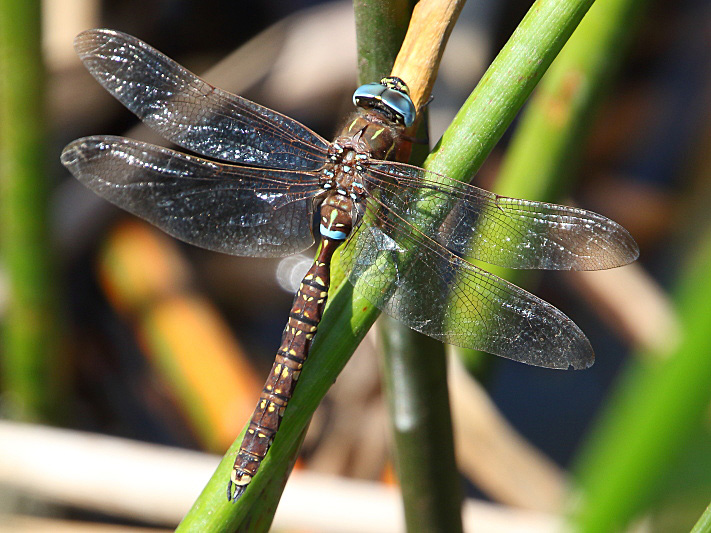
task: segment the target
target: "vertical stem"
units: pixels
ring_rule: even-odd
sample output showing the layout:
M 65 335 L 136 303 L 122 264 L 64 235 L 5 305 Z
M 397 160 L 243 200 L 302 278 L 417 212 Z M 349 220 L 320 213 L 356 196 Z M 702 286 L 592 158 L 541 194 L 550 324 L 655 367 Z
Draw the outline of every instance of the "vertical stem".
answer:
M 411 0 L 354 0 L 358 59 L 358 79 L 360 84 L 376 82 L 389 73 L 394 63 L 397 54 L 403 41 L 412 9 L 415 2 Z
M 382 371 L 394 442 L 394 458 L 401 487 L 407 527 L 409 532 L 462 532 L 460 480 L 455 459 L 446 375 L 446 361 L 442 344 L 415 332 L 394 320 L 382 316 L 379 328 L 382 338 Z M 408 29 L 406 23 L 412 8 L 401 2 L 392 3 L 392 8 L 374 12 L 368 2 L 356 2 L 359 52 L 370 51 L 383 33 L 393 36 L 388 43 L 382 43 L 378 54 L 359 55 L 360 78 L 363 82 L 381 78 L 389 73 L 398 50 L 397 69 L 391 73 L 406 80 L 418 110 L 429 96 L 443 50 L 462 4 L 445 0 L 425 0 L 416 6 L 421 16 L 414 16 Z M 399 26 L 378 26 L 386 19 L 405 22 Z M 427 138 L 425 122 L 421 122 L 417 138 Z M 395 8 L 402 10 L 404 14 L 394 15 Z M 404 37 L 408 45 L 401 46 Z
M 37 0 L 20 1 L 0 0 L 0 240 L 3 268 L 7 271 L 9 299 L 3 334 L 2 386 L 9 405 L 5 406 L 15 416 L 32 420 L 44 418 L 55 404 L 53 381 L 58 377 L 51 373 L 57 362 L 55 347 L 56 318 L 53 314 L 53 289 L 51 285 L 49 244 L 47 220 L 47 181 L 44 170 L 44 88 L 40 25 L 41 3 Z
M 413 331 L 393 319 L 382 316 L 379 330 L 384 353 L 382 358 L 384 382 L 395 446 L 394 458 L 405 507 L 405 516 L 408 533 L 433 532 L 454 533 L 463 531 L 461 515 L 461 480 L 455 459 L 451 417 L 447 385 L 447 367 L 442 344 L 428 337 Z

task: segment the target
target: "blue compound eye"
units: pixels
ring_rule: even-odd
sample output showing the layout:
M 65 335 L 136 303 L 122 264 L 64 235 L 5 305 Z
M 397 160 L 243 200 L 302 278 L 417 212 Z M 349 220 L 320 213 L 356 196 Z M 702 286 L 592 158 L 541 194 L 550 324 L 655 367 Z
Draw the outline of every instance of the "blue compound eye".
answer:
M 372 83 L 360 86 L 354 93 L 353 98 L 354 105 L 366 109 L 377 109 L 384 113 L 397 122 L 409 126 L 413 124 L 416 116 L 416 111 L 413 103 L 406 91 L 407 89 L 403 82 L 397 84 L 390 82 L 391 78 L 385 78 L 379 83 Z

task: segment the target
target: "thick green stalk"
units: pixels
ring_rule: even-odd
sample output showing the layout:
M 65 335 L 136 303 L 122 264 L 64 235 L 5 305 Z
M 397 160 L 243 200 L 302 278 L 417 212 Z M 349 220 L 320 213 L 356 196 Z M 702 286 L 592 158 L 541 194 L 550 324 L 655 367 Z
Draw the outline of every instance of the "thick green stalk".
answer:
M 453 532 L 462 531 L 460 479 L 455 461 L 444 352 L 441 344 L 420 334 L 393 320 L 382 317 L 379 326 L 382 342 L 382 373 L 394 443 L 394 458 L 403 498 L 407 530 L 429 532 L 440 531 Z M 391 7 L 407 10 L 407 18 L 388 9 L 380 16 L 373 16 L 371 2 L 356 2 L 356 22 L 359 47 L 359 63 L 359 82 L 364 83 L 379 79 L 389 73 L 407 30 L 406 24 L 394 26 L 383 18 L 407 21 L 413 6 L 398 2 Z M 427 136 L 423 121 L 418 133 L 418 138 Z M 422 163 L 427 153 L 423 153 L 418 161 L 412 160 L 413 164 Z M 385 34 L 390 38 L 385 44 L 379 42 Z M 375 45 L 378 49 L 376 54 L 370 48 Z
M 8 305 L 2 338 L 2 389 L 6 404 L 4 409 L 16 417 L 31 420 L 45 419 L 56 408 L 57 356 L 56 350 L 56 320 L 50 271 L 50 248 L 47 220 L 47 179 L 45 173 L 44 134 L 45 126 L 43 68 L 41 51 L 40 18 L 40 1 L 0 0 L 0 234 L 1 260 L 8 279 Z
M 707 231 L 687 268 L 680 276 L 674 296 L 682 328 L 683 339 L 677 349 L 663 361 L 645 365 L 637 361 L 655 361 L 655 354 L 646 354 L 634 359 L 620 380 L 596 428 L 579 457 L 576 476 L 582 493 L 580 504 L 572 518 L 574 530 L 583 532 L 618 531 L 639 513 L 660 487 L 665 474 L 671 469 L 691 438 L 706 420 L 711 394 L 711 337 L 707 334 L 711 326 L 711 316 L 707 311 L 711 295 L 711 231 Z
M 225 497 L 226 485 L 240 438 L 229 450 L 201 495 L 180 526 L 181 530 L 220 531 L 262 531 L 271 521 L 267 513 L 272 513 L 282 486 L 300 446 L 300 438 L 317 406 L 379 313 L 369 301 L 354 293 L 351 284 L 344 283 L 329 295 L 329 303 L 298 386 L 286 412 L 278 435 L 257 475 L 237 505 L 228 504 Z M 440 142 L 437 151 L 428 160 L 428 167 L 463 181 L 474 174 L 510 123 L 531 91 L 591 4 L 592 0 L 566 0 L 546 1 L 538 0 L 487 72 Z
M 383 316 L 380 320 L 380 337 L 384 352 L 382 360 L 385 391 L 390 413 L 390 423 L 395 442 L 394 459 L 403 497 L 407 529 L 408 533 L 455 533 L 463 530 L 461 515 L 461 479 L 455 461 L 453 433 L 447 385 L 447 366 L 442 343 L 412 330 L 393 319 Z
M 382 316 L 378 324 L 382 350 L 381 371 L 391 430 L 394 442 L 393 457 L 402 495 L 407 531 L 411 533 L 454 533 L 463 531 L 461 507 L 462 498 L 460 474 L 456 463 L 447 378 L 447 364 L 443 344 L 414 330 L 387 316 Z M 421 164 L 427 154 L 415 149 L 409 161 L 413 164 Z M 427 138 L 426 119 L 420 126 L 417 138 Z M 427 145 L 419 145 L 425 150 Z
M 354 9 L 356 28 L 358 59 L 358 79 L 360 84 L 375 82 L 388 75 L 393 66 L 396 55 L 404 38 L 411 12 L 415 2 L 411 0 L 354 0 Z

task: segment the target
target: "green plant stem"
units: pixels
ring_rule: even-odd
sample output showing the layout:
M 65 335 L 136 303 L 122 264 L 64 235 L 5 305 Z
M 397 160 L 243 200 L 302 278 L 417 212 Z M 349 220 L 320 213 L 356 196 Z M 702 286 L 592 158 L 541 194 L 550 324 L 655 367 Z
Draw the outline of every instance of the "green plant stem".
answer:
M 378 315 L 378 311 L 368 300 L 353 292 L 351 284 L 343 283 L 329 295 L 329 304 L 313 343 L 310 356 L 282 422 L 279 433 L 257 475 L 236 506 L 226 502 L 226 484 L 241 437 L 230 448 L 200 496 L 179 527 L 183 530 L 216 531 L 262 531 L 272 520 L 263 516 L 272 513 L 286 477 L 299 450 L 300 438 L 316 408 Z M 440 142 L 437 151 L 427 159 L 429 168 L 461 180 L 467 179 L 475 173 L 589 7 L 592 0 L 572 0 L 544 1 L 538 0 L 485 75 Z
M 387 402 L 389 406 L 391 427 L 395 442 L 394 460 L 403 496 L 407 529 L 408 533 L 429 532 L 455 533 L 463 530 L 461 515 L 461 481 L 455 459 L 451 417 L 447 385 L 447 366 L 442 343 L 415 332 L 393 319 L 383 316 L 379 323 L 380 338 L 383 349 L 382 365 Z
M 375 82 L 388 75 L 394 63 L 395 58 L 404 38 L 410 16 L 415 2 L 411 0 L 354 0 L 354 9 L 356 29 L 358 60 L 358 79 L 360 84 Z
M 408 532 L 462 532 L 460 479 L 455 459 L 446 375 L 446 361 L 442 344 L 413 331 L 395 320 L 382 317 L 379 326 L 382 342 L 382 373 L 394 441 L 394 457 L 402 494 Z M 359 53 L 359 82 L 365 83 L 380 79 L 390 72 L 407 30 L 407 24 L 415 2 L 377 2 L 379 9 L 375 9 L 372 0 L 358 0 L 354 3 Z M 425 150 L 416 150 L 411 159 L 412 164 L 421 163 L 427 154 Z M 419 123 L 418 138 L 426 137 L 426 120 Z M 421 144 L 415 148 L 427 148 Z
M 711 337 L 707 334 L 711 326 L 711 316 L 706 312 L 711 296 L 711 231 L 707 231 L 688 266 L 680 277 L 673 296 L 682 326 L 683 339 L 677 349 L 662 362 L 644 365 L 638 361 L 655 360 L 655 354 L 643 354 L 628 365 L 590 438 L 586 442 L 577 462 L 576 475 L 583 498 L 571 519 L 576 532 L 618 531 L 638 513 L 660 487 L 663 477 L 674 465 L 690 438 L 705 420 L 711 395 Z
M 47 220 L 47 182 L 44 166 L 44 92 L 40 26 L 41 9 L 39 1 L 0 0 L 0 239 L 2 263 L 8 278 L 8 306 L 4 323 L 2 354 L 2 386 L 5 403 L 3 409 L 14 417 L 30 420 L 41 420 L 50 417 L 57 405 L 56 388 L 58 381 L 56 343 L 56 319 L 50 271 L 50 248 Z
M 378 325 L 382 350 L 381 365 L 384 390 L 394 444 L 393 457 L 403 499 L 406 527 L 409 533 L 433 533 L 439 531 L 443 533 L 454 533 L 463 531 L 461 511 L 462 498 L 460 474 L 456 463 L 447 378 L 447 364 L 443 344 L 414 330 L 387 316 L 381 316 Z M 427 154 L 422 150 L 414 150 L 409 162 L 413 164 L 421 164 Z M 416 138 L 427 138 L 426 120 L 421 124 Z
M 705 510 L 702 515 L 694 526 L 690 533 L 711 533 L 711 503 Z
M 394 442 L 394 457 L 402 494 L 407 529 L 411 532 L 421 531 L 426 532 L 442 531 L 452 533 L 462 530 L 460 480 L 455 459 L 446 375 L 446 361 L 442 344 L 413 331 L 395 320 L 382 316 L 379 326 L 382 343 L 382 374 Z M 405 24 L 393 25 L 394 20 L 408 20 L 414 4 L 406 5 L 402 2 L 392 4 L 393 11 L 386 8 L 382 14 L 374 16 L 371 3 L 357 1 L 355 5 L 359 47 L 359 82 L 364 83 L 379 79 L 389 74 L 407 29 Z M 420 150 L 412 155 L 412 164 L 421 163 L 427 155 L 426 151 Z M 424 120 L 420 125 L 417 138 L 425 138 L 427 132 Z M 393 12 L 399 9 L 407 12 L 407 17 Z M 381 44 L 382 36 L 389 36 L 389 41 Z M 427 148 L 423 144 L 415 148 Z M 371 49 L 375 44 L 377 51 Z
M 539 0 L 534 3 L 509 40 L 499 53 L 459 112 L 425 164 L 427 168 L 461 181 L 468 180 L 476 173 L 562 47 L 592 4 L 592 0 L 563 0 L 549 1 Z

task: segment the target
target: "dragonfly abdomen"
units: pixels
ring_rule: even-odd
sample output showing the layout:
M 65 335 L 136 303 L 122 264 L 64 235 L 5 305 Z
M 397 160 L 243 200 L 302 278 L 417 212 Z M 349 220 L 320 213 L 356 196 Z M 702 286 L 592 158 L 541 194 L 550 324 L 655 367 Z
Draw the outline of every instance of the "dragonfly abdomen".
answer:
M 231 494 L 232 488 L 228 488 L 229 496 L 235 499 L 239 497 L 253 478 L 273 441 L 274 436 L 278 430 L 286 407 L 292 395 L 308 353 L 326 303 L 329 281 L 329 262 L 316 261 L 303 280 L 294 300 L 287 324 L 282 337 L 282 341 L 270 373 L 267 379 L 235 460 L 231 480 L 235 485 L 235 493 Z
M 305 276 L 295 297 L 273 366 L 265 384 L 236 458 L 228 488 L 228 499 L 235 500 L 240 497 L 254 476 L 267 453 L 279 428 L 285 410 L 291 398 L 322 316 L 326 304 L 330 282 L 330 265 L 333 254 L 350 232 L 351 224 L 349 211 L 350 200 L 339 196 L 326 201 L 322 211 L 322 246 L 318 256 Z

